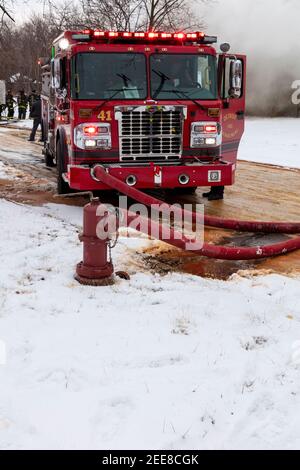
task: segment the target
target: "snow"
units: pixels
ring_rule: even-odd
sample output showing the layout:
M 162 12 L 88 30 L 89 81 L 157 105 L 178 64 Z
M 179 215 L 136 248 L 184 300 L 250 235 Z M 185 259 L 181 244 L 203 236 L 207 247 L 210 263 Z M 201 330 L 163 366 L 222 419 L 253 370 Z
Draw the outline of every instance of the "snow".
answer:
M 0 127 L 6 127 L 6 126 L 15 128 L 26 129 L 31 130 L 33 125 L 33 121 L 34 120 L 30 119 L 19 120 L 16 118 L 11 121 L 5 121 L 4 118 L 1 122 L 0 120 Z
M 52 204 L 42 207 L 22 206 L 1 200 L 0 205 L 2 238 L 0 248 L 0 447 L 4 449 L 126 449 L 136 448 L 157 449 L 229 449 L 233 448 L 300 449 L 300 427 L 298 416 L 300 409 L 300 310 L 299 299 L 300 279 L 275 275 L 245 278 L 235 275 L 228 282 L 205 279 L 185 274 L 151 275 L 146 271 L 134 272 L 134 255 L 137 248 L 148 244 L 147 240 L 121 238 L 113 253 L 115 269 L 127 269 L 131 274 L 131 281 L 119 280 L 111 287 L 87 287 L 77 284 L 73 277 L 76 262 L 81 261 L 82 247 L 78 239 L 83 211 L 79 208 Z
M 14 123 L 14 127 L 26 129 L 30 129 L 31 131 L 33 124 L 33 120 L 28 118 L 29 119 L 22 120 L 18 120 L 18 121 Z
M 293 168 L 300 168 L 300 119 L 292 118 L 274 118 L 270 119 L 254 118 L 246 118 L 245 133 L 242 140 L 238 155 L 239 159 L 261 163 L 266 163 Z

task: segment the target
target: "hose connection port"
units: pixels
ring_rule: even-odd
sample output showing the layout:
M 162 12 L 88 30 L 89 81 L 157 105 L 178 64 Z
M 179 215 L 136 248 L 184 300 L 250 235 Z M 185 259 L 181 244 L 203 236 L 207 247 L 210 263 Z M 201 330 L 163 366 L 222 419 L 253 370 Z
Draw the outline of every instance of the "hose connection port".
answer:
M 126 180 L 126 184 L 131 187 L 136 185 L 137 181 L 137 179 L 135 175 L 130 175 L 128 176 L 127 176 Z
M 189 176 L 185 174 L 181 174 L 178 179 L 180 184 L 182 185 L 186 185 L 188 184 L 190 180 Z

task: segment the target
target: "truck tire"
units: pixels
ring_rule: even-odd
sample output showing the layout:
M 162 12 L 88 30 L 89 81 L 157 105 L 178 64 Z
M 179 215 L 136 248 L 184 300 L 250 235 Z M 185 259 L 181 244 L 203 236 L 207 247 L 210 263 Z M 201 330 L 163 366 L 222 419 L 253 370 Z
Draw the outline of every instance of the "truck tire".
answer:
M 58 194 L 63 194 L 70 193 L 71 191 L 69 186 L 64 180 L 62 175 L 66 171 L 65 167 L 64 154 L 63 147 L 63 143 L 61 139 L 57 139 L 56 150 L 57 172 L 57 190 Z

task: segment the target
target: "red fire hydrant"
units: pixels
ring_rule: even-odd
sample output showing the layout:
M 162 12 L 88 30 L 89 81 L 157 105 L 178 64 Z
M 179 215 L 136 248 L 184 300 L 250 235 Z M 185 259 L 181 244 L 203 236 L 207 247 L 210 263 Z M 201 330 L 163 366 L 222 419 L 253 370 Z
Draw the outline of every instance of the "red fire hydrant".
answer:
M 83 226 L 83 233 L 78 237 L 83 243 L 83 261 L 78 264 L 76 270 L 75 278 L 80 284 L 96 286 L 109 285 L 114 284 L 114 269 L 110 255 L 109 245 L 110 241 L 109 239 L 103 240 L 97 237 L 97 224 L 107 215 L 97 215 L 97 210 L 101 204 L 98 198 L 94 198 L 84 207 Z

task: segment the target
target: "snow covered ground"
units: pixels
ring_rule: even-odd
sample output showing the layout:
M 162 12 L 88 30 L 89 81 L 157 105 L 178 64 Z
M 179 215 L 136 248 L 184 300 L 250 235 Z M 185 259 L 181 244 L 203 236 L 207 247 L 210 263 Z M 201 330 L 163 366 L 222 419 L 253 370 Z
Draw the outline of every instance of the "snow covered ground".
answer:
M 20 120 L 16 119 L 12 121 L 6 121 L 4 120 L 0 121 L 0 127 L 6 127 L 7 125 L 12 126 L 16 128 L 25 129 L 31 129 L 33 124 L 33 120 L 28 118 L 24 120 Z
M 273 275 L 264 277 L 244 278 L 235 276 L 227 282 L 203 279 L 188 275 L 170 274 L 165 277 L 148 275 L 147 271 L 135 273 L 133 258 L 136 249 L 147 244 L 146 240 L 121 238 L 114 252 L 115 266 L 133 273 L 131 281 L 119 280 L 114 286 L 98 288 L 79 286 L 73 278 L 75 263 L 80 261 L 82 248 L 77 238 L 81 223 L 81 209 L 67 206 L 25 207 L 1 200 L 0 328 L 0 448 L 7 449 L 151 448 L 199 449 L 262 448 L 300 448 L 300 309 L 299 298 L 300 280 Z
M 29 108 L 27 108 L 26 117 L 26 119 L 22 120 L 18 120 L 18 106 L 16 106 L 14 110 L 14 116 L 12 122 L 11 120 L 7 121 L 7 109 L 3 112 L 2 117 L 0 121 L 0 127 L 2 126 L 3 127 L 7 125 L 7 124 L 12 125 L 15 127 L 23 129 L 30 129 L 32 128 L 33 120 L 29 118 Z M 15 100 L 17 100 L 17 97 L 15 97 Z
M 300 168 L 300 119 L 292 118 L 275 118 L 271 119 L 253 118 L 247 118 L 246 122 L 245 131 L 239 151 L 239 159 L 262 163 L 268 163 L 280 166 L 295 168 Z
M 300 279 L 275 275 L 245 278 L 235 275 L 228 281 L 211 280 L 184 274 L 152 275 L 135 262 L 136 251 L 150 243 L 147 239 L 121 236 L 113 254 L 115 267 L 131 274 L 131 281 L 118 280 L 114 286 L 97 288 L 80 286 L 73 278 L 76 263 L 82 259 L 82 247 L 77 237 L 82 223 L 82 208 L 54 204 L 41 207 L 24 206 L 0 200 L 0 260 L 0 449 L 128 449 L 132 448 L 161 449 L 300 449 L 300 305 L 299 301 Z M 261 161 L 294 167 L 299 165 L 299 120 L 251 120 L 247 122 L 247 131 L 241 149 L 241 159 L 251 159 L 254 155 Z M 6 166 L 0 164 L 0 179 L 7 178 Z M 23 159 L 20 149 L 12 158 Z M 283 137 L 288 143 L 281 147 Z M 25 162 L 29 157 L 24 150 Z

